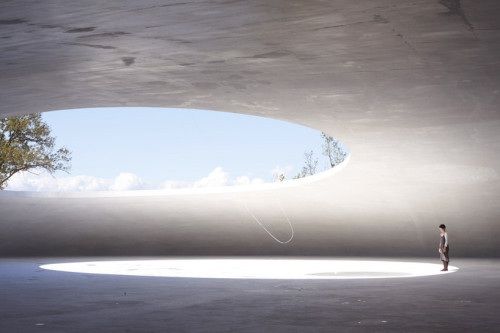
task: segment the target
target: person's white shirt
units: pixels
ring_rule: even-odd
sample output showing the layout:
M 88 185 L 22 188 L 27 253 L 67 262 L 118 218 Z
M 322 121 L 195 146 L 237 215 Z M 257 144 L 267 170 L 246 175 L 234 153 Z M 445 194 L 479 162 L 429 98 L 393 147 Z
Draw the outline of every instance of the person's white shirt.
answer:
M 442 237 L 444 234 L 445 240 L 445 242 L 444 247 L 448 247 L 449 241 L 449 240 L 448 236 L 446 232 L 442 233 L 441 234 Z

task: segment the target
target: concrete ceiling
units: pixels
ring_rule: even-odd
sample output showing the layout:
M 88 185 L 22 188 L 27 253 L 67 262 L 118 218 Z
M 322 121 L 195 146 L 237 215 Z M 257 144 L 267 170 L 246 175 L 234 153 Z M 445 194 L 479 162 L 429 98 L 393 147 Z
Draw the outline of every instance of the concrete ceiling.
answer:
M 432 0 L 242 1 L 13 1 L 0 3 L 0 114 L 4 116 L 45 111 L 89 107 L 149 106 L 196 108 L 243 113 L 290 121 L 324 131 L 342 140 L 352 153 L 349 165 L 340 174 L 311 184 L 262 192 L 233 194 L 107 198 L 53 198 L 0 196 L 1 224 L 0 248 L 5 255 L 38 254 L 255 254 L 420 255 L 437 253 L 437 224 L 448 224 L 452 251 L 459 255 L 496 255 L 500 249 L 500 183 L 500 39 L 499 2 L 492 0 L 472 1 Z M 295 240 L 285 245 L 275 242 L 249 216 L 244 205 L 256 212 L 278 236 L 290 232 L 275 205 L 282 205 L 295 228 Z

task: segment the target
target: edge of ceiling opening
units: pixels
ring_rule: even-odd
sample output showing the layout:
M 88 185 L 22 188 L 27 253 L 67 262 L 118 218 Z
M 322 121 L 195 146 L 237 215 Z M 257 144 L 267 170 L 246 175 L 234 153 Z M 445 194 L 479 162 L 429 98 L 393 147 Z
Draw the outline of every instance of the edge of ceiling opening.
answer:
M 24 191 L 11 191 L 5 190 L 0 192 L 0 197 L 27 197 L 50 198 L 97 198 L 120 197 L 176 196 L 181 195 L 197 195 L 210 194 L 231 193 L 252 192 L 259 191 L 276 190 L 301 186 L 317 182 L 331 177 L 340 172 L 346 167 L 350 160 L 350 152 L 343 162 L 331 169 L 309 176 L 303 178 L 286 180 L 280 182 L 234 186 L 230 186 L 190 188 L 155 190 L 110 191 L 76 192 L 46 192 Z

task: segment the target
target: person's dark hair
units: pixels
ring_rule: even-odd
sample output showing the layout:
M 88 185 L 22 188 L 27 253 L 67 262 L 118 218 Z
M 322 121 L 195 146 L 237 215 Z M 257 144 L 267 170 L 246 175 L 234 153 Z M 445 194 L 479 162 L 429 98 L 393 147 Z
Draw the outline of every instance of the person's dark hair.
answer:
M 446 226 L 443 224 L 442 223 L 439 227 L 439 228 L 446 229 Z

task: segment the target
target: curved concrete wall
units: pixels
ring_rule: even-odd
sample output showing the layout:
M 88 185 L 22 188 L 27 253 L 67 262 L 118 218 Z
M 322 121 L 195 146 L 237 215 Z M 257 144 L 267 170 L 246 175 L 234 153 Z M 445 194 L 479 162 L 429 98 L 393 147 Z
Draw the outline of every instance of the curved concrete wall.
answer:
M 500 54 L 498 7 L 495 1 L 460 1 L 460 10 L 451 12 L 437 2 L 388 0 L 319 2 L 261 1 L 222 2 L 214 1 L 184 3 L 145 1 L 136 4 L 108 0 L 105 5 L 82 1 L 7 2 L 0 4 L 1 49 L 0 114 L 7 115 L 80 107 L 133 106 L 187 107 L 244 113 L 291 121 L 330 133 L 344 142 L 351 152 L 351 162 L 341 173 L 321 181 L 294 187 L 254 192 L 175 196 L 88 198 L 20 197 L 0 195 L 0 251 L 1 255 L 178 254 L 233 254 L 432 255 L 436 252 L 438 224 L 447 223 L 454 253 L 461 256 L 497 256 L 500 232 L 499 183 L 500 146 L 499 117 L 500 73 L 497 65 Z M 287 245 L 277 243 L 253 220 L 245 205 L 280 237 L 286 238 L 290 231 L 276 205 L 281 205 L 295 228 L 295 239 Z

